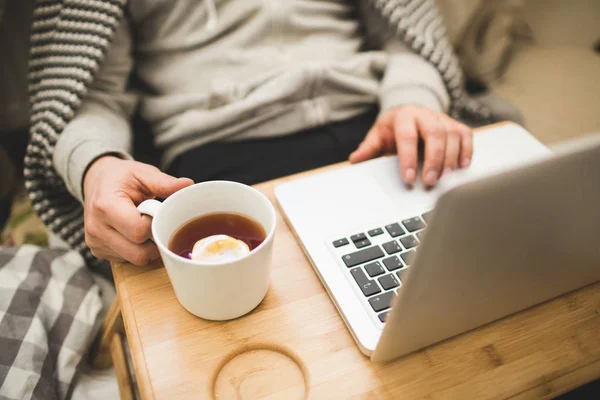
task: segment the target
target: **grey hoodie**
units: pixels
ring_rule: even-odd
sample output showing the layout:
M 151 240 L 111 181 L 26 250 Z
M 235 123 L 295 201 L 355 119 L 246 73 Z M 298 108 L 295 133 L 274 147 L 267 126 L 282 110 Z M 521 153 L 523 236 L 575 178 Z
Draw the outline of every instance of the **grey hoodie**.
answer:
M 75 117 L 66 127 L 59 139 L 54 155 L 55 166 L 71 193 L 82 201 L 82 177 L 90 163 L 102 154 L 113 153 L 130 159 L 131 141 L 130 117 L 138 101 L 142 117 L 151 123 L 156 145 L 164 151 L 163 167 L 168 166 L 176 156 L 194 147 L 215 141 L 272 137 L 294 133 L 304 129 L 350 118 L 379 104 L 382 110 L 406 104 L 417 104 L 441 111 L 447 111 L 449 99 L 438 71 L 398 41 L 388 42 L 381 51 L 364 51 L 365 40 L 354 2 L 350 0 L 222 0 L 217 1 L 169 0 L 130 0 L 126 16 L 119 28 L 97 76 Z M 136 94 L 127 91 L 128 76 L 134 69 L 141 86 Z

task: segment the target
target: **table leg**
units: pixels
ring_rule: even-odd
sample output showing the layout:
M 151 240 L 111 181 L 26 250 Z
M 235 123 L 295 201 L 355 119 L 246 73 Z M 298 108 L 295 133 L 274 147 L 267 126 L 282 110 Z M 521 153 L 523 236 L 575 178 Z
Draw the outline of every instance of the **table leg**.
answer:
M 135 399 L 133 386 L 131 378 L 129 374 L 129 370 L 125 353 L 122 337 L 120 333 L 115 333 L 110 344 L 110 348 L 119 390 L 120 398 L 122 400 L 133 400 Z
M 119 300 L 117 296 L 108 311 L 101 328 L 98 342 L 97 343 L 91 354 L 91 366 L 95 369 L 102 369 L 110 367 L 113 362 L 111 355 L 111 345 L 113 338 L 119 333 L 123 333 L 124 329 Z

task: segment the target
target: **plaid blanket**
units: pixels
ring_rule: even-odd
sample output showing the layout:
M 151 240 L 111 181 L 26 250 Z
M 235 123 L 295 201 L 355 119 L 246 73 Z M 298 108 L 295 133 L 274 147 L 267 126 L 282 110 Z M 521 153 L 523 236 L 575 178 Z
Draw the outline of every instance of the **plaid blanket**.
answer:
M 102 307 L 99 290 L 89 270 L 85 268 L 83 259 L 77 252 L 49 250 L 28 245 L 17 248 L 0 248 L 0 399 L 69 399 L 80 363 L 96 333 L 98 316 Z

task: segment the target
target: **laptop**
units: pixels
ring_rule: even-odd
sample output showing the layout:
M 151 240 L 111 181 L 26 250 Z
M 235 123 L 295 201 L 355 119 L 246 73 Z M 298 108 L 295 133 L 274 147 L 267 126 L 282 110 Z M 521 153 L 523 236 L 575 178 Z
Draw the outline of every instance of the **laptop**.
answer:
M 586 285 L 600 280 L 600 137 L 584 140 L 553 153 L 517 124 L 505 123 L 474 134 L 474 154 L 470 168 L 444 176 L 430 191 L 418 183 L 411 189 L 402 184 L 396 156 L 383 157 L 359 164 L 342 167 L 278 185 L 274 191 L 281 210 L 362 352 L 378 363 L 397 358 Z

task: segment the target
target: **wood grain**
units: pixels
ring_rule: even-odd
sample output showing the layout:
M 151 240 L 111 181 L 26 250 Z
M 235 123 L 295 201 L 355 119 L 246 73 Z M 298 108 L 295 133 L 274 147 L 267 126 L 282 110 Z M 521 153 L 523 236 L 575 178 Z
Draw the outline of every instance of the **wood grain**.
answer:
M 278 211 L 271 286 L 264 301 L 250 314 L 230 322 L 213 322 L 200 319 L 185 311 L 177 302 L 165 270 L 159 265 L 140 267 L 124 264 L 112 265 L 141 396 L 145 399 L 211 398 L 216 372 L 231 355 L 246 347 L 266 344 L 294 354 L 307 372 L 309 399 L 350 398 L 389 399 L 465 399 L 548 398 L 600 377 L 600 283 L 592 285 L 420 351 L 389 364 L 375 364 L 361 354 L 321 283 Z M 296 176 L 256 185 L 275 204 L 273 190 L 276 185 Z M 240 398 L 259 398 L 269 391 L 248 386 Z
M 126 357 L 124 351 L 123 341 L 120 333 L 116 333 L 112 337 L 110 345 L 111 352 L 118 384 L 119 394 L 121 400 L 134 400 L 135 397 L 131 381 L 128 370 Z
M 249 398 L 280 398 L 301 400 L 306 399 L 310 388 L 307 368 L 299 357 L 284 347 L 258 343 L 242 346 L 224 358 L 222 363 L 216 368 L 215 373 L 210 382 L 211 388 L 210 394 L 216 399 Z
M 91 367 L 97 369 L 102 369 L 110 367 L 112 364 L 111 349 L 111 343 L 114 335 L 118 333 L 124 332 L 123 323 L 120 310 L 120 304 L 117 297 L 113 302 L 106 315 L 102 324 L 97 345 L 97 347 L 91 352 L 92 356 Z

